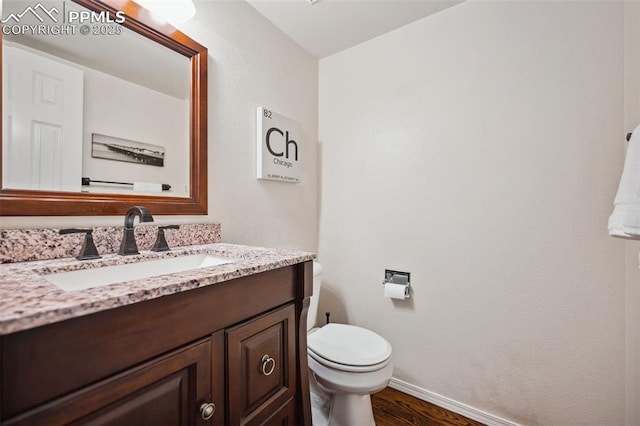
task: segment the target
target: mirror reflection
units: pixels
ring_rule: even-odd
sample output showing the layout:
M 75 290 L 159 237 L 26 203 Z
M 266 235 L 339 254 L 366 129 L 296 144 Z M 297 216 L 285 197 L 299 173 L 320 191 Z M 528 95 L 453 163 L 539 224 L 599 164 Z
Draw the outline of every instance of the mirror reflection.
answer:
M 80 18 L 87 9 L 69 1 L 31 3 L 21 0 L 3 2 L 3 127 L 2 132 L 3 188 L 57 191 L 153 194 L 183 197 L 189 196 L 190 59 L 113 22 L 81 22 Z

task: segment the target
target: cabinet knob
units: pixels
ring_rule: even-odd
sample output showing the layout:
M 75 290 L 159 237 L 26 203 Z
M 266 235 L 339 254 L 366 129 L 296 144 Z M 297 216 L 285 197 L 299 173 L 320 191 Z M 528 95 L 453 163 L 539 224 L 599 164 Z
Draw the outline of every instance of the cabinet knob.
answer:
M 200 412 L 203 420 L 208 420 L 212 418 L 215 412 L 216 407 L 214 403 L 203 403 L 200 407 Z
M 267 354 L 262 357 L 261 362 L 261 370 L 263 375 L 267 376 L 271 375 L 274 371 L 275 369 L 276 363 L 275 359 L 272 358 Z

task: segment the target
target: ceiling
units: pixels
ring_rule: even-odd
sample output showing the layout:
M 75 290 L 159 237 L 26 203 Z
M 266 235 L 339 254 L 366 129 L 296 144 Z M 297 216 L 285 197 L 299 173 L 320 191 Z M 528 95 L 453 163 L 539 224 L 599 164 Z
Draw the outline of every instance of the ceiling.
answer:
M 13 43 L 14 47 L 33 49 L 76 64 L 87 67 L 153 90 L 181 99 L 190 99 L 191 68 L 189 59 L 124 27 L 120 35 L 104 35 L 91 33 L 84 35 L 77 31 L 72 34 L 54 36 L 26 33 L 17 35 L 11 34 L 3 34 L 3 43 Z M 44 4 L 46 8 L 56 7 L 56 11 L 79 11 L 85 8 L 70 1 L 65 1 L 63 5 L 61 0 L 34 2 L 22 0 L 1 0 L 4 16 L 11 14 L 20 14 L 32 3 Z M 20 20 L 20 24 L 37 25 L 41 23 L 31 14 L 25 14 Z M 94 28 L 109 28 L 114 26 L 104 25 L 93 25 Z M 61 15 L 57 15 L 55 19 L 61 19 Z
M 313 4 L 308 0 L 247 0 L 252 6 L 292 39 L 313 55 L 319 58 L 328 56 L 435 13 L 462 2 L 464 0 L 321 0 Z

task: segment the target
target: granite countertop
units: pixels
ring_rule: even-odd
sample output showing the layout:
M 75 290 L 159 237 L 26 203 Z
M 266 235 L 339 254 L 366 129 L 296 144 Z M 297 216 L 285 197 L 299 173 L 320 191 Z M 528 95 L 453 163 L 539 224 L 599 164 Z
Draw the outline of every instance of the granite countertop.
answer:
M 206 286 L 310 260 L 316 256 L 312 253 L 220 243 L 210 244 L 176 248 L 169 252 L 159 253 L 144 251 L 137 255 L 124 257 L 116 254 L 104 255 L 102 259 L 79 261 L 74 258 L 0 264 L 0 336 L 68 319 Z M 44 274 L 153 260 L 202 253 L 237 259 L 230 263 L 182 272 L 74 291 L 63 291 L 40 275 Z

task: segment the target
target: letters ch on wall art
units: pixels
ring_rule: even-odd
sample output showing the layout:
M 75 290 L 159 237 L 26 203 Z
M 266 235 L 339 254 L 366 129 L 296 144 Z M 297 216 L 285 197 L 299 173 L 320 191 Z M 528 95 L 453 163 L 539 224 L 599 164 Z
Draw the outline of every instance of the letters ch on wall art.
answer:
M 257 179 L 273 180 L 294 183 L 300 182 L 301 167 L 300 163 L 301 151 L 301 127 L 299 123 L 264 107 L 257 107 Z

